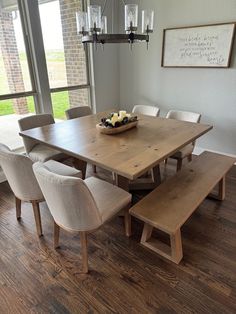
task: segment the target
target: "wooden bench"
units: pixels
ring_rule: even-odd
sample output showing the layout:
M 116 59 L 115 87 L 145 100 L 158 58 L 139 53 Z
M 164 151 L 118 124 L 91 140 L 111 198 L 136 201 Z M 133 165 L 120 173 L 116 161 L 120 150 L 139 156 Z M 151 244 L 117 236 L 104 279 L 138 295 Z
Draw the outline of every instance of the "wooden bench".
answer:
M 141 244 L 156 252 L 162 256 L 178 264 L 183 257 L 180 228 L 198 207 L 202 202 L 212 191 L 214 187 L 218 184 L 218 191 L 217 195 L 210 194 L 210 196 L 222 201 L 225 197 L 225 176 L 235 162 L 235 158 L 209 152 L 204 152 L 193 161 L 186 166 L 173 177 L 167 180 L 130 209 L 130 214 L 145 222 L 141 240 Z M 151 237 L 154 227 L 166 233 L 170 236 L 170 246 L 163 243 L 158 240 Z

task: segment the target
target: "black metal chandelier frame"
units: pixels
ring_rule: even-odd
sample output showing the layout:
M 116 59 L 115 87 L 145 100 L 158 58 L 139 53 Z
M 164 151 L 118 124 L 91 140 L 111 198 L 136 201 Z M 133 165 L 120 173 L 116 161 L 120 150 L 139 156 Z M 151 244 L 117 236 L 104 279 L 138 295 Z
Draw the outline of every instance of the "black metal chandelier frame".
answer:
M 93 43 L 96 44 L 101 44 L 103 45 L 109 43 L 128 43 L 132 45 L 133 43 L 138 42 L 146 42 L 148 48 L 149 38 L 149 33 L 152 33 L 153 31 L 147 29 L 147 33 L 145 34 L 140 34 L 136 33 L 137 29 L 137 27 L 132 27 L 132 25 L 131 25 L 128 32 L 127 30 L 125 34 L 116 33 L 112 33 L 108 34 L 100 33 L 101 29 L 97 28 L 94 28 L 90 35 L 86 32 L 82 33 L 82 43 L 85 44 Z M 105 9 L 106 9 L 108 0 L 105 0 L 102 11 L 102 16 L 104 15 Z M 122 1 L 124 6 L 125 6 L 125 0 L 120 0 Z M 113 11 L 112 13 L 112 25 L 113 23 Z

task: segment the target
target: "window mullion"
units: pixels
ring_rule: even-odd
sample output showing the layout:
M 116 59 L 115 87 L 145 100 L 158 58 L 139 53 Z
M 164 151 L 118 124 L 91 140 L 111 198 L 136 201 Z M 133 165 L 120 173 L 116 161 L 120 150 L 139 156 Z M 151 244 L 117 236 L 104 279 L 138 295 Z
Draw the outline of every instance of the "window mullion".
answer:
M 27 33 L 30 46 L 30 51 L 34 72 L 37 95 L 36 112 L 39 113 L 45 112 L 46 113 L 53 113 L 52 105 L 47 67 L 44 46 L 39 12 L 38 1 L 36 0 L 21 0 L 22 6 L 24 13 L 24 19 L 26 23 L 27 29 Z

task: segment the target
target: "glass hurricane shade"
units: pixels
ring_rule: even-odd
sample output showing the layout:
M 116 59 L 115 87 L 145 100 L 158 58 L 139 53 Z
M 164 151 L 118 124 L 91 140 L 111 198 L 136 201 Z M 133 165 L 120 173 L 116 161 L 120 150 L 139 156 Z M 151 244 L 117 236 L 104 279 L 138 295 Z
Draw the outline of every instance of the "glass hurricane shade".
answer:
M 107 16 L 102 15 L 102 10 L 101 6 L 97 5 L 92 5 L 88 6 L 88 13 L 80 11 L 76 13 L 77 27 L 78 34 L 82 34 L 82 43 L 86 44 L 89 43 L 127 43 L 142 42 L 144 41 L 149 42 L 149 33 L 153 33 L 154 21 L 154 11 L 149 9 L 142 11 L 142 34 L 137 34 L 138 26 L 138 4 L 126 4 L 125 7 L 125 28 L 126 34 L 118 33 L 114 33 L 108 34 L 108 21 Z
M 101 30 L 101 6 L 95 5 L 91 5 L 89 6 L 88 7 L 88 19 L 89 27 L 90 31 L 100 32 Z
M 142 13 L 142 33 L 149 33 L 153 32 L 154 26 L 154 11 L 152 10 L 143 10 Z
M 86 12 L 78 11 L 80 12 L 76 12 L 77 29 L 78 34 L 83 34 L 83 35 L 88 33 L 89 32 L 88 21 L 88 16 Z
M 128 4 L 126 5 L 125 6 L 125 31 L 136 31 L 138 27 L 138 5 L 134 4 Z
M 102 16 L 101 25 L 101 33 L 106 34 L 108 33 L 107 22 L 107 16 Z

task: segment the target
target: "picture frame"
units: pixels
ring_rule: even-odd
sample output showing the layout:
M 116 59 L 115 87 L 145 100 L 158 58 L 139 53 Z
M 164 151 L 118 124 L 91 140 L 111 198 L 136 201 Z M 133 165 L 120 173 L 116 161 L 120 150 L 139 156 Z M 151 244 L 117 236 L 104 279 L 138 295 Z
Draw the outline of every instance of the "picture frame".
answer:
M 228 68 L 230 66 L 235 34 L 236 22 L 231 23 L 211 24 L 164 29 L 163 35 L 162 59 L 161 63 L 162 67 L 171 68 Z

